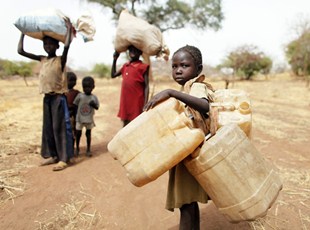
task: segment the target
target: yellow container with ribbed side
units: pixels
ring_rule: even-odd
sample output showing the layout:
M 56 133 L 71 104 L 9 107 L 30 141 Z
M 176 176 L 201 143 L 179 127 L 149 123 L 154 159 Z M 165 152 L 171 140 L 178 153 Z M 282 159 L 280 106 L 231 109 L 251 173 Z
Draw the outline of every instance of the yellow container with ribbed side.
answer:
M 234 123 L 238 124 L 241 129 L 245 132 L 248 137 L 251 137 L 252 121 L 252 116 L 251 103 L 249 95 L 246 91 L 239 89 L 219 89 L 214 92 L 214 102 L 210 105 L 219 109 L 218 118 L 219 128 L 227 124 Z
M 204 140 L 204 133 L 199 129 L 193 127 L 192 120 L 186 116 L 184 112 L 185 108 L 184 105 L 174 98 L 170 98 L 152 109 L 141 114 L 118 132 L 108 144 L 108 150 L 116 160 L 117 159 L 126 170 L 128 179 L 136 186 L 142 186 L 156 179 L 181 161 L 195 150 Z
M 204 143 L 201 148 L 197 148 L 198 153 L 198 157 L 194 158 L 189 157 L 184 160 L 185 165 L 189 171 L 201 185 L 208 194 L 221 213 L 231 222 L 250 221 L 266 215 L 268 210 L 276 199 L 282 187 L 282 183 L 277 173 L 271 163 L 266 161 L 262 155 L 257 150 L 237 124 L 229 124 L 222 127 L 218 130 L 216 134 Z

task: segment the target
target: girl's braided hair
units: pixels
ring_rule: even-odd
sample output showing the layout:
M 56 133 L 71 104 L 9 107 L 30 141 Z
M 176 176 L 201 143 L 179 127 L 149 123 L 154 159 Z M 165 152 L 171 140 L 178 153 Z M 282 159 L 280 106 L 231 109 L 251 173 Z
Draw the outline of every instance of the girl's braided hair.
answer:
M 198 48 L 194 46 L 193 46 L 188 45 L 184 46 L 177 50 L 173 55 L 174 55 L 179 52 L 182 51 L 184 51 L 188 53 L 193 57 L 195 64 L 197 68 L 200 66 L 202 66 L 202 56 L 201 52 Z

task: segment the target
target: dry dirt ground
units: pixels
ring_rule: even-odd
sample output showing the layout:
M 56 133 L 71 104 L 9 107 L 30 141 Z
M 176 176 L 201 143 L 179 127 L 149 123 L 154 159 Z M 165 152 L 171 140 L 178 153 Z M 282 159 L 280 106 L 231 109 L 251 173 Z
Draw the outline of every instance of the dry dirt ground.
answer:
M 178 230 L 179 211 L 169 212 L 164 209 L 167 183 L 167 173 L 152 182 L 140 188 L 133 186 L 126 177 L 125 171 L 118 161 L 113 159 L 107 150 L 107 144 L 122 125 L 116 115 L 118 107 L 120 80 L 116 79 L 103 80 L 97 79 L 94 93 L 100 98 L 101 106 L 95 117 L 97 126 L 93 130 L 92 150 L 94 156 L 88 159 L 83 153 L 85 146 L 85 135 L 81 140 L 82 154 L 72 165 L 63 171 L 53 172 L 51 166 L 39 167 L 40 157 L 39 153 L 42 119 L 42 96 L 38 94 L 37 79 L 31 79 L 27 88 L 22 79 L 0 80 L 0 211 L 0 229 L 28 230 L 39 229 L 117 229 L 160 230 L 165 229 Z M 265 79 L 259 79 L 249 82 L 236 82 L 232 87 L 243 89 L 250 93 L 253 109 L 253 136 L 252 141 L 261 154 L 277 168 L 284 185 L 278 198 L 266 216 L 253 222 L 244 222 L 237 224 L 231 224 L 220 214 L 212 202 L 200 206 L 201 214 L 201 229 L 216 230 L 253 230 L 272 229 L 303 230 L 310 229 L 310 103 L 310 91 L 302 81 L 284 75 Z M 156 80 L 152 84 L 154 92 L 169 87 L 177 87 L 173 82 Z M 225 87 L 223 81 L 212 82 L 216 89 Z M 81 90 L 79 78 L 77 88 Z

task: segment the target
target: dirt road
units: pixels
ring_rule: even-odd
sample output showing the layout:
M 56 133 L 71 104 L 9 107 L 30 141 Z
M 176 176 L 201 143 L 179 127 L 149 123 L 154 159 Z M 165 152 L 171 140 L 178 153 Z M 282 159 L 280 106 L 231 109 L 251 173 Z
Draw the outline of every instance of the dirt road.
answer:
M 62 171 L 52 172 L 52 166 L 38 167 L 40 157 L 39 153 L 42 119 L 42 96 L 38 94 L 36 78 L 32 80 L 28 88 L 20 78 L 12 80 L 0 80 L 0 151 L 0 225 L 0 229 L 107 229 L 178 230 L 179 211 L 169 212 L 164 209 L 167 183 L 167 173 L 150 183 L 140 188 L 133 186 L 126 177 L 126 173 L 118 161 L 113 159 L 107 150 L 107 144 L 122 125 L 117 116 L 120 81 L 116 79 L 112 80 L 96 80 L 96 87 L 94 91 L 102 104 L 95 116 L 96 126 L 93 131 L 93 157 L 87 158 L 83 153 L 86 140 L 84 134 L 81 141 L 82 146 L 81 155 L 70 167 Z M 278 229 L 310 229 L 310 151 L 310 92 L 302 81 L 293 80 L 285 76 L 248 82 L 236 82 L 233 88 L 240 88 L 249 92 L 252 100 L 253 112 L 253 143 L 264 157 L 273 163 L 278 170 L 283 181 L 284 187 L 275 203 L 269 211 L 267 216 L 254 222 L 244 222 L 237 224 L 231 224 L 220 214 L 212 202 L 201 206 L 201 229 L 215 230 Z M 173 83 L 156 81 L 155 92 L 167 87 L 178 87 Z M 215 89 L 224 87 L 224 82 L 214 82 Z M 79 79 L 77 88 L 81 89 Z

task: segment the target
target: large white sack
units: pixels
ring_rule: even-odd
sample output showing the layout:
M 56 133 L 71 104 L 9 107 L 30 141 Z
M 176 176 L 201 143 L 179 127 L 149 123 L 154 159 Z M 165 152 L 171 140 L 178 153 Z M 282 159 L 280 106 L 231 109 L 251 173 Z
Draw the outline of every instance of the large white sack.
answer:
M 169 52 L 167 47 L 165 46 L 162 34 L 160 30 L 156 26 L 152 25 L 145 21 L 130 14 L 127 10 L 123 10 L 120 15 L 116 32 L 114 43 L 114 47 L 117 52 L 123 52 L 127 50 L 128 46 L 132 45 L 141 50 L 144 54 L 152 56 L 159 56 L 163 52 L 167 54 Z
M 20 31 L 29 36 L 38 39 L 42 40 L 44 36 L 49 36 L 64 43 L 67 30 L 65 19 L 70 18 L 60 11 L 60 10 L 52 8 L 48 8 L 34 11 L 27 13 L 21 16 L 16 20 L 14 24 Z M 95 33 L 95 26 L 91 16 L 87 15 L 83 15 L 82 17 L 78 19 L 75 29 L 80 32 L 85 42 L 87 41 L 91 41 Z

